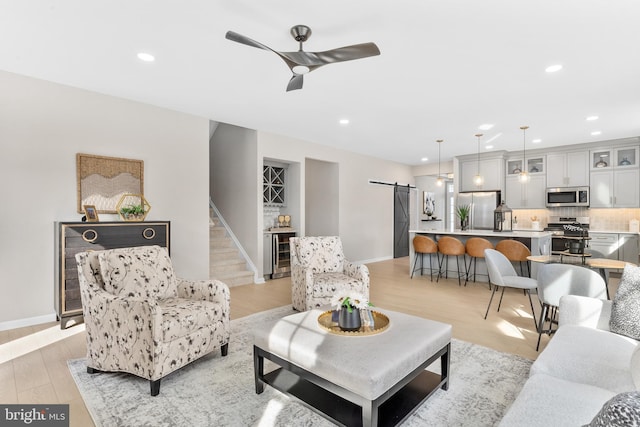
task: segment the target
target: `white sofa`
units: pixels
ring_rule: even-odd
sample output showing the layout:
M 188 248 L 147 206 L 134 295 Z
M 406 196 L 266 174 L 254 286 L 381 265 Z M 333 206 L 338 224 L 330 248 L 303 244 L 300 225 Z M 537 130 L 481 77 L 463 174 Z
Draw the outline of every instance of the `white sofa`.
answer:
M 609 331 L 609 320 L 611 312 L 611 301 L 571 295 L 560 298 L 559 328 L 547 346 L 531 367 L 529 379 L 501 422 L 499 426 L 582 426 L 590 423 L 609 399 L 623 392 L 640 390 L 640 343 L 635 340 Z

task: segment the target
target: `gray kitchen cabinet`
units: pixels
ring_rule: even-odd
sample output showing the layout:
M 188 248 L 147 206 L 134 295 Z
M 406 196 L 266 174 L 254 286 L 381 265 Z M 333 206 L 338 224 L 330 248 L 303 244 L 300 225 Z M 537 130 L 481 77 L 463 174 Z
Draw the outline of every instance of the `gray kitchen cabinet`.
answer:
M 607 258 L 629 262 L 638 265 L 640 248 L 639 238 L 637 234 L 608 233 L 590 232 L 589 249 L 601 252 Z
M 494 158 L 492 159 L 480 159 L 479 166 L 477 160 L 469 160 L 460 162 L 460 191 L 480 191 L 499 190 L 503 189 L 504 177 L 504 161 L 500 158 Z M 484 181 L 482 186 L 476 186 L 473 181 L 474 176 L 478 173 L 478 169 L 481 176 L 483 177 Z
M 590 240 L 588 241 L 588 245 L 591 250 L 597 251 L 603 254 L 605 258 L 613 259 L 618 260 L 618 233 L 589 233 Z
M 541 174 L 531 174 L 528 183 L 521 183 L 517 176 L 507 176 L 505 188 L 505 201 L 508 206 L 513 209 L 525 208 L 532 209 L 536 208 L 545 209 L 545 191 L 546 187 L 545 180 L 545 176 L 542 172 Z
M 620 208 L 636 208 L 640 207 L 640 170 L 631 168 L 617 169 L 593 170 L 591 173 L 590 186 L 591 190 L 590 195 L 590 206 L 593 208 L 607 208 L 611 207 Z
M 629 262 L 635 264 L 639 264 L 639 256 L 640 248 L 639 239 L 638 235 L 626 234 L 620 234 L 619 237 L 620 247 L 619 245 L 618 254 L 619 260 Z
M 585 186 L 589 186 L 589 151 L 581 151 L 562 153 L 550 153 L 546 155 L 546 183 L 547 187 L 564 187 Z

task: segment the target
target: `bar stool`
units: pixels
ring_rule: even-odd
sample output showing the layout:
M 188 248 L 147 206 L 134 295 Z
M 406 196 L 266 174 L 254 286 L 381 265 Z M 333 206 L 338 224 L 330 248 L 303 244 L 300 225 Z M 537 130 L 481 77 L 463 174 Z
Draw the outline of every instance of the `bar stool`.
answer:
M 416 270 L 417 260 L 420 254 L 420 267 L 421 275 L 423 274 L 424 266 L 424 255 L 427 254 L 429 255 L 429 260 L 430 278 L 433 282 L 432 273 L 433 272 L 432 265 L 432 255 L 435 254 L 437 255 L 438 250 L 436 242 L 428 236 L 416 235 L 413 240 L 413 245 L 415 254 L 414 261 L 414 268 L 411 274 L 411 279 Z
M 495 249 L 505 255 L 510 262 L 520 262 L 520 272 L 522 276 L 524 276 L 523 261 L 527 267 L 527 277 L 530 277 L 530 271 L 529 264 L 527 257 L 531 255 L 529 248 L 521 242 L 516 240 L 506 239 L 497 243 Z
M 439 263 L 438 282 L 440 277 L 442 277 L 442 264 L 445 263 L 445 278 L 448 278 L 448 260 L 449 256 L 455 256 L 457 264 L 459 286 L 461 286 L 461 277 L 462 275 L 460 271 L 459 258 L 461 256 L 463 257 L 464 267 L 463 272 L 466 272 L 466 259 L 464 258 L 465 252 L 465 246 L 459 239 L 448 236 L 443 236 L 437 241 L 438 252 L 443 255 Z
M 476 264 L 478 258 L 485 258 L 484 253 L 484 249 L 494 249 L 493 244 L 488 240 L 483 238 L 477 237 L 472 237 L 467 240 L 465 244 L 466 254 L 470 257 L 470 261 L 466 271 L 465 286 L 466 286 L 470 273 L 472 262 L 473 264 L 473 281 L 476 282 Z M 489 284 L 490 290 L 491 288 Z

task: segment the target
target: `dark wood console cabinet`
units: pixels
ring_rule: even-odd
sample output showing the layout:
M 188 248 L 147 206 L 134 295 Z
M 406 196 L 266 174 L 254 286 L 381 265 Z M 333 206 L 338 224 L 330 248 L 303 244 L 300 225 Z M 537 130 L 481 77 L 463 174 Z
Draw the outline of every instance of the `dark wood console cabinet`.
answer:
M 82 322 L 82 308 L 75 254 L 83 251 L 111 249 L 125 247 L 156 245 L 170 248 L 170 221 L 146 221 L 144 222 L 55 222 L 55 306 L 57 316 L 61 323 L 61 329 L 65 329 L 71 320 L 76 321 L 70 325 Z

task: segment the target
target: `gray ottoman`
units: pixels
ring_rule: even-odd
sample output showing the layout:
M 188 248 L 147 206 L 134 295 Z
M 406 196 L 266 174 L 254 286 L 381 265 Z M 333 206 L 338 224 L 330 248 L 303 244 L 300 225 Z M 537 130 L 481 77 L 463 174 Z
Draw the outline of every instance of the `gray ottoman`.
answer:
M 302 401 L 329 419 L 340 424 L 370 426 L 399 424 L 438 388 L 447 389 L 448 383 L 451 325 L 396 312 L 375 308 L 390 318 L 389 328 L 378 334 L 365 336 L 346 336 L 333 334 L 319 326 L 317 320 L 322 311 L 317 309 L 291 315 L 257 329 L 254 334 L 254 361 L 256 392 L 262 393 L 265 383 Z M 440 357 L 442 374 L 438 375 L 424 369 Z M 282 367 L 264 374 L 264 358 Z

